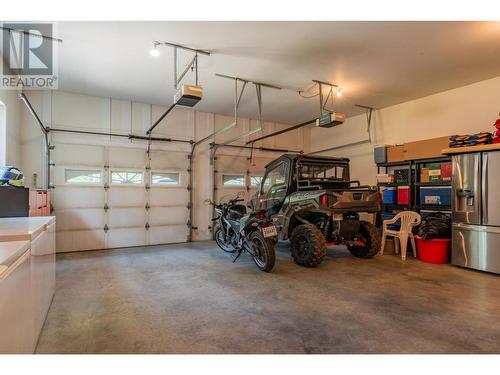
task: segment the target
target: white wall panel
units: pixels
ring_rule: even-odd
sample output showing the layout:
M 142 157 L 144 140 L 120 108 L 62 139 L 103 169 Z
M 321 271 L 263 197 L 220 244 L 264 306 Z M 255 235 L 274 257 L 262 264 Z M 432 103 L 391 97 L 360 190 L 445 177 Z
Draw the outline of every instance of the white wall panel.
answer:
M 139 227 L 144 228 L 146 221 L 146 212 L 143 206 L 139 208 L 113 208 L 108 211 L 108 224 L 111 229 L 114 228 Z
M 132 148 L 124 148 L 110 147 L 108 153 L 109 151 L 109 164 L 110 168 L 117 167 L 115 168 L 120 168 L 136 170 L 144 170 L 146 163 L 146 158 L 147 156 L 146 149 Z
M 174 243 L 185 242 L 188 234 L 188 230 L 186 225 L 177 225 L 173 226 L 165 226 L 151 227 L 149 230 L 149 244 L 151 245 L 169 243 Z
M 98 229 L 102 230 L 104 228 L 105 220 L 104 209 L 102 208 L 89 208 L 67 209 L 62 209 L 58 208 L 55 212 L 57 216 L 57 231 L 80 230 L 83 228 L 90 229 Z
M 188 212 L 187 208 L 183 205 L 179 207 L 156 207 L 150 209 L 149 217 L 149 221 L 150 225 L 154 226 L 176 224 L 185 224 Z
M 98 97 L 64 92 L 54 91 L 52 101 L 52 126 L 56 128 L 75 129 L 91 129 L 105 131 L 110 131 L 110 99 Z
M 151 150 L 151 170 L 159 170 L 186 171 L 189 165 L 188 154 L 184 152 L 177 152 L 158 150 Z
M 132 105 L 130 101 L 112 99 L 111 104 L 111 131 L 115 133 L 121 133 L 128 134 L 132 132 L 131 105 Z
M 132 110 L 131 114 L 132 122 L 132 133 L 138 135 L 144 135 L 151 125 L 152 124 L 151 117 L 151 105 L 147 104 L 139 103 L 132 103 Z
M 71 186 L 65 187 L 61 186 L 56 188 L 52 193 L 53 202 L 55 209 L 80 208 L 96 208 L 104 207 L 105 199 L 104 191 L 103 187 L 95 187 Z
M 192 110 L 179 107 L 176 107 L 161 121 L 153 131 L 153 135 L 158 136 L 163 136 L 186 140 L 194 139 L 194 129 L 193 125 L 194 121 L 194 115 Z M 157 120 L 168 108 L 160 106 L 152 105 L 152 123 L 156 122 Z
M 98 146 L 75 144 L 71 144 L 57 143 L 56 147 L 51 154 L 52 161 L 57 165 L 65 165 L 94 166 L 103 167 L 105 158 L 104 151 L 105 150 L 103 146 Z
M 117 207 L 145 207 L 146 201 L 145 187 L 143 186 L 134 187 L 130 186 L 118 186 L 114 187 L 110 187 L 108 195 L 108 204 L 110 208 Z
M 146 236 L 147 236 L 145 228 L 125 228 L 121 229 L 110 229 L 107 233 L 107 248 L 115 248 L 135 246 L 142 246 L 146 245 Z
M 89 250 L 102 249 L 106 248 L 105 241 L 105 231 L 101 229 L 99 230 L 64 231 L 57 231 L 56 236 L 56 244 L 57 252 L 79 251 L 84 250 Z M 58 227 L 61 224 L 57 223 Z
M 187 204 L 188 196 L 188 191 L 185 189 L 162 188 L 158 188 L 152 187 L 150 190 L 150 206 L 177 206 L 181 204 Z

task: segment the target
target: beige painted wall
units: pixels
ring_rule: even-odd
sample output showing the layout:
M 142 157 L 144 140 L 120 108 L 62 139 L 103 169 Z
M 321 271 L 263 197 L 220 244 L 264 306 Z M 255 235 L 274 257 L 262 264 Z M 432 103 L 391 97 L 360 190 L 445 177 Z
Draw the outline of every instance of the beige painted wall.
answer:
M 372 126 L 372 144 L 354 146 L 320 154 L 324 155 L 349 157 L 351 161 L 351 177 L 365 183 L 375 183 L 376 166 L 373 160 L 373 149 L 374 145 L 395 144 L 444 136 L 459 133 L 476 133 L 482 131 L 494 131 L 493 125 L 500 111 L 500 76 L 496 78 L 479 82 L 375 111 L 373 115 Z M 365 114 L 347 119 L 343 125 L 329 129 L 311 129 L 311 152 L 365 139 L 367 138 L 367 123 Z

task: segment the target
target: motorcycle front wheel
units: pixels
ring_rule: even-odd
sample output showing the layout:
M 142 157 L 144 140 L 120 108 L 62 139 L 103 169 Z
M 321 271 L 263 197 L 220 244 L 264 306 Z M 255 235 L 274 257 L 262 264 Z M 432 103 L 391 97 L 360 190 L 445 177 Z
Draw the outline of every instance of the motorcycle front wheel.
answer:
M 236 251 L 233 247 L 232 245 L 226 243 L 225 240 L 225 236 L 223 231 L 219 226 L 216 230 L 215 235 L 215 239 L 218 246 L 224 251 L 228 253 L 233 253 Z
M 254 253 L 252 255 L 255 263 L 260 270 L 265 272 L 269 272 L 273 269 L 275 262 L 275 256 L 274 243 L 272 240 L 266 239 L 260 232 L 256 231 L 250 234 L 250 243 L 252 244 Z

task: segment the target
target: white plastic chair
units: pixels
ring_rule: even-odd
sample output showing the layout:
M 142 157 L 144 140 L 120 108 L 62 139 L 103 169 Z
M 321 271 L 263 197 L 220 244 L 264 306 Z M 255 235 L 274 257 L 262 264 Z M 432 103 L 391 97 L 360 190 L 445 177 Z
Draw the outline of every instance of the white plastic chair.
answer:
M 408 238 L 410 238 L 414 257 L 416 257 L 416 246 L 414 236 L 412 232 L 412 228 L 420 224 L 421 220 L 421 216 L 417 212 L 409 211 L 401 211 L 394 218 L 383 221 L 382 244 L 380 254 L 383 255 L 386 239 L 389 236 L 394 238 L 394 244 L 396 255 L 399 251 L 399 246 L 401 249 L 401 258 L 405 261 L 407 250 Z M 397 222 L 400 221 L 400 229 L 396 230 L 388 229 L 388 226 Z

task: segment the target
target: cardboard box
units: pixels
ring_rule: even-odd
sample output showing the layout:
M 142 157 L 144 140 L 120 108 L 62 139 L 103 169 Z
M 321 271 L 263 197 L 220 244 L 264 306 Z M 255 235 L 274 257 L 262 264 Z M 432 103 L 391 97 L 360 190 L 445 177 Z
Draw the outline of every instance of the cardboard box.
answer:
M 387 146 L 386 153 L 387 162 L 396 162 L 403 161 L 405 160 L 404 151 L 404 145 L 395 145 L 393 146 Z
M 428 183 L 429 181 L 429 168 L 421 168 L 420 173 L 420 182 L 424 183 Z
M 441 163 L 441 179 L 443 182 L 447 182 L 451 181 L 452 171 L 452 167 L 451 162 L 443 162 L 445 163 Z
M 387 146 L 380 146 L 374 148 L 374 160 L 376 164 L 383 163 L 385 163 L 387 160 Z
M 429 182 L 432 182 L 437 183 L 441 182 L 441 164 L 439 163 L 433 163 L 435 164 L 430 164 L 428 165 L 429 171 Z
M 404 160 L 414 160 L 431 158 L 440 157 L 442 156 L 441 151 L 449 146 L 449 137 L 439 137 L 420 141 L 405 143 L 404 146 Z

